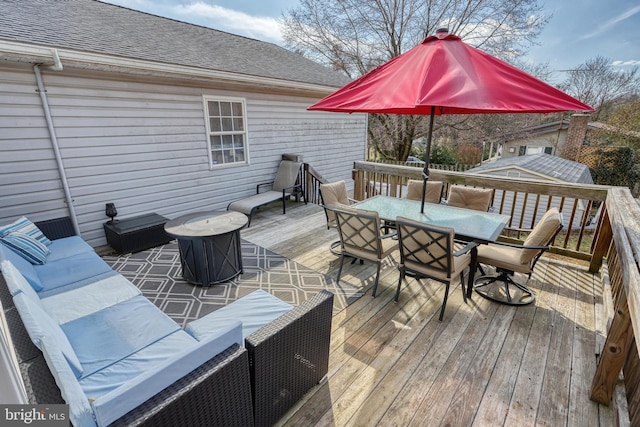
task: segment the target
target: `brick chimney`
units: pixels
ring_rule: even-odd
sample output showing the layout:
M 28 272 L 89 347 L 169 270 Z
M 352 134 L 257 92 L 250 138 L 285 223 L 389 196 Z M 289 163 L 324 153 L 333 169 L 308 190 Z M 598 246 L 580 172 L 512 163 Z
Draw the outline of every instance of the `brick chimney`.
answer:
M 587 131 L 587 126 L 590 118 L 590 114 L 579 113 L 571 115 L 570 119 L 565 142 L 562 148 L 560 157 L 577 162 L 579 158 L 581 146 L 582 146 L 585 140 Z

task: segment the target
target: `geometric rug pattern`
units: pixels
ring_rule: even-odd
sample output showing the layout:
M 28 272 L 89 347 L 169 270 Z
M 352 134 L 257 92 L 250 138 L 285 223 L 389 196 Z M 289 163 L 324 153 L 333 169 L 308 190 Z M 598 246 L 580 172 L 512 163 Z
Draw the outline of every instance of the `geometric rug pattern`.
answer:
M 243 273 L 231 280 L 206 287 L 191 284 L 185 281 L 182 276 L 178 246 L 175 241 L 147 250 L 131 254 L 102 256 L 104 260 L 115 270 L 128 279 L 141 290 L 144 296 L 183 327 L 189 322 L 202 317 L 258 289 L 262 289 L 293 305 L 298 305 L 324 288 L 334 293 L 334 313 L 338 312 L 362 295 L 362 291 L 343 282 L 338 288 L 333 279 L 328 278 L 323 274 L 309 269 L 282 256 L 242 239 Z

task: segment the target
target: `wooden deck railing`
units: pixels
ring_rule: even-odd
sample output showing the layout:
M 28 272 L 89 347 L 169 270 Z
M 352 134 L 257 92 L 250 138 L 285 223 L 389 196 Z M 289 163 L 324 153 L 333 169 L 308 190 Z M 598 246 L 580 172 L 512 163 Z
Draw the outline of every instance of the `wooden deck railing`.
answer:
M 455 164 L 451 165 L 447 164 L 438 164 L 430 163 L 429 170 L 442 170 L 463 172 L 473 168 L 478 165 Z M 422 162 L 414 162 L 408 161 L 406 162 L 394 160 L 377 160 L 376 163 L 390 164 L 397 165 L 402 165 L 414 167 L 423 167 L 424 163 Z
M 613 312 L 592 384 L 591 399 L 606 404 L 611 401 L 621 370 L 623 374 L 630 426 L 640 426 L 640 271 L 639 267 L 640 253 L 640 208 L 637 201 L 632 196 L 628 188 L 612 188 L 608 193 L 604 218 L 599 239 L 608 242 L 607 262 L 608 274 L 613 304 Z
M 312 203 L 319 204 L 321 203 L 320 192 L 319 193 L 320 184 L 329 182 L 325 178 L 308 163 L 303 163 L 303 167 L 302 184 L 304 189 L 305 195 L 307 201 Z
M 512 232 L 513 229 L 531 229 L 536 222 L 550 207 L 555 206 L 562 211 L 564 218 L 564 230 L 556 239 L 552 248 L 552 252 L 592 262 L 590 271 L 597 271 L 601 264 L 606 247 L 596 247 L 597 237 L 602 225 L 602 214 L 609 187 L 593 185 L 562 183 L 553 183 L 508 177 L 503 178 L 489 177 L 484 175 L 440 170 L 430 170 L 430 180 L 444 181 L 443 199 L 453 184 L 494 189 L 493 211 L 511 216 L 511 221 L 503 236 L 503 240 L 522 241 L 525 235 L 520 232 Z M 408 179 L 422 179 L 422 168 L 367 162 L 354 162 L 353 177 L 355 183 L 354 198 L 361 200 L 379 194 L 398 197 L 402 197 Z

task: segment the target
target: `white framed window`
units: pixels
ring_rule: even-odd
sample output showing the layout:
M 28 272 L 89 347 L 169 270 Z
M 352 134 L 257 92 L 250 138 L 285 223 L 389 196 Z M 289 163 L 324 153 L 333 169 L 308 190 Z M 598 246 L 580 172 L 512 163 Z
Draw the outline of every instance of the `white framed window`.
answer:
M 222 165 L 241 164 L 248 164 L 248 144 L 246 118 L 246 103 L 244 98 L 231 98 L 203 95 L 205 118 L 208 139 L 210 167 L 214 167 Z

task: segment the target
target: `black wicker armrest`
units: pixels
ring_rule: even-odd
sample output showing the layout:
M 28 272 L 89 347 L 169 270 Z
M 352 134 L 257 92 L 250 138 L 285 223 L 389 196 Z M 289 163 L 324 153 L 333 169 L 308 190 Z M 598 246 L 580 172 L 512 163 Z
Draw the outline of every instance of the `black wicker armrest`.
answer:
M 46 237 L 52 240 L 68 237 L 76 235 L 76 233 L 71 220 L 70 217 L 63 217 L 54 219 L 37 222 L 35 224 L 42 232 Z
M 193 371 L 111 424 L 115 426 L 165 426 L 169 427 L 182 426 L 233 426 L 244 427 L 253 425 L 253 420 L 247 351 L 238 344 L 234 344 Z
M 328 370 L 329 349 L 334 296 L 331 292 L 323 290 L 287 313 L 245 338 L 245 346 L 248 350 L 254 406 L 255 426 L 271 426 L 276 422 L 309 390 L 324 378 Z

